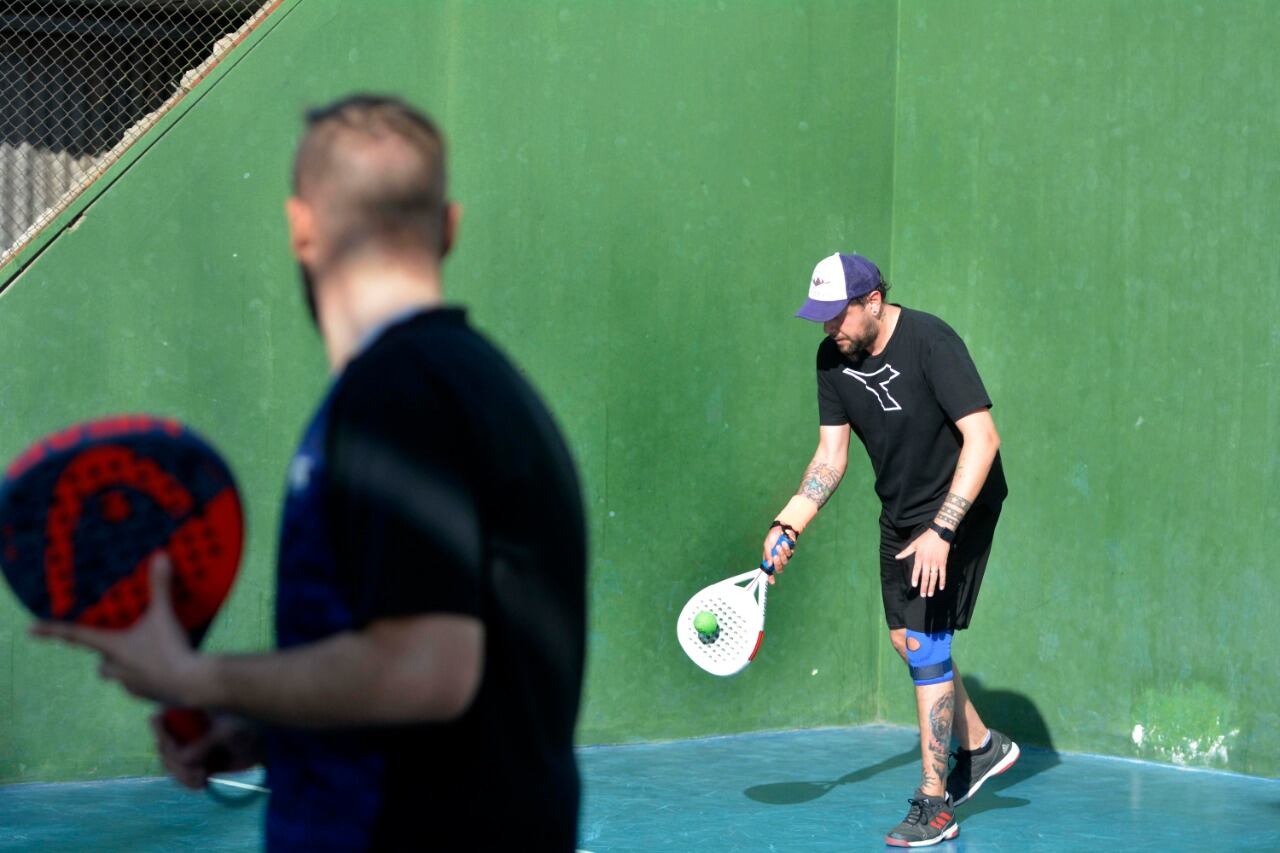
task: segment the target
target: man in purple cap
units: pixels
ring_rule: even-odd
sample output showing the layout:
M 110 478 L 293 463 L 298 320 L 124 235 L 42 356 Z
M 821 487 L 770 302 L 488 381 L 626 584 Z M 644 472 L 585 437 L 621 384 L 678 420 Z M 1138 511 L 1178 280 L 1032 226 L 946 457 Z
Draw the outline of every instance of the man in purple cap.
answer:
M 822 324 L 826 335 L 816 352 L 820 441 L 798 490 L 774 521 L 764 541 L 764 554 L 781 573 L 794 552 L 784 544 L 769 558 L 784 531 L 794 542 L 838 487 L 846 469 L 851 431 L 857 434 L 872 460 L 876 491 L 882 503 L 880 555 L 882 597 L 892 645 L 904 659 L 915 684 L 924 773 L 905 819 L 885 837 L 889 846 L 930 846 L 959 834 L 953 809 L 973 796 L 986 780 L 1010 768 L 1020 753 L 1012 739 L 985 726 L 970 700 L 951 655 L 952 634 L 969 626 L 1007 487 L 998 450 L 1000 440 L 989 410 L 993 406 L 962 339 L 936 316 L 884 301 L 889 286 L 874 263 L 859 255 L 834 254 L 817 263 L 807 299 L 796 316 Z M 955 766 L 948 772 L 948 752 L 953 732 L 958 741 Z

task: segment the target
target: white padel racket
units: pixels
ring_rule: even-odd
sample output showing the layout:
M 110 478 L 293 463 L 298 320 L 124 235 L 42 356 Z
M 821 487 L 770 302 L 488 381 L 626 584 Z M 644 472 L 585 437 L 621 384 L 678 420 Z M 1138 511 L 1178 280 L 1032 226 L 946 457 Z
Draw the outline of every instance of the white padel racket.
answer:
M 676 631 L 680 645 L 692 661 L 704 670 L 719 677 L 737 674 L 753 660 L 763 640 L 767 585 L 765 578 L 774 572 L 766 560 L 758 568 L 726 579 L 702 589 L 687 602 L 678 617 Z M 705 611 L 715 615 L 716 628 L 710 635 L 699 632 L 694 624 L 695 616 Z M 778 541 L 794 548 L 791 538 L 783 536 Z

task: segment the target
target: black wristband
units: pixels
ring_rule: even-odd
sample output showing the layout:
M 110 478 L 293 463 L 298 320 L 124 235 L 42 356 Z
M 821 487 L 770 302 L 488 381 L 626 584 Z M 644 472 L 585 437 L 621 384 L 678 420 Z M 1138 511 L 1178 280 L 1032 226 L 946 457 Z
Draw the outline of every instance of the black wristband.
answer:
M 942 526 L 935 521 L 929 522 L 929 528 L 939 535 L 939 537 L 949 544 L 953 543 L 955 534 L 954 530 Z

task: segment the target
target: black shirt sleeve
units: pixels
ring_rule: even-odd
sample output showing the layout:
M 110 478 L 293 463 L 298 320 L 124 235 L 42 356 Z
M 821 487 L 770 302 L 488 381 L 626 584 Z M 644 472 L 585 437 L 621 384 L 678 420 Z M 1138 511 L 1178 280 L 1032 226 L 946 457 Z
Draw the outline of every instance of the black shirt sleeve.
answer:
M 819 420 L 821 426 L 841 426 L 849 423 L 848 415 L 833 384 L 834 372 L 839 369 L 840 357 L 833 341 L 827 337 L 819 346 L 817 357 L 817 383 Z
M 977 411 L 991 408 L 992 404 L 972 359 L 963 341 L 956 332 L 943 323 L 926 346 L 926 353 L 923 363 L 925 377 L 945 414 L 953 422 Z
M 421 371 L 402 366 L 413 359 L 395 359 L 395 349 L 380 347 L 368 358 L 352 362 L 334 394 L 327 438 L 329 521 L 341 577 L 346 582 L 359 625 L 381 618 L 445 611 L 480 616 L 481 526 L 473 488 L 468 479 L 469 435 L 450 402 L 448 391 Z

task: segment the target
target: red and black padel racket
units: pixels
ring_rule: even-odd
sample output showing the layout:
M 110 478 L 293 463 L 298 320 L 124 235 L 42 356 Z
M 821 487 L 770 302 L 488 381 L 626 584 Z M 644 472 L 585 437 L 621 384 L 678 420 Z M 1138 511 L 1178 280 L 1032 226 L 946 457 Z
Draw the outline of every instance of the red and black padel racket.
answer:
M 149 566 L 156 553 L 167 552 L 173 566 L 172 597 L 177 618 L 197 646 L 231 588 L 240 561 L 244 531 L 242 506 L 230 469 L 212 447 L 178 421 L 133 414 L 81 423 L 40 440 L 11 463 L 0 486 L 0 566 L 17 597 L 40 619 L 66 621 L 103 629 L 125 629 L 146 611 L 150 598 Z M 208 719 L 199 710 L 170 708 L 164 714 L 165 727 L 181 742 L 192 741 L 208 728 Z

